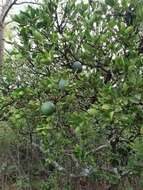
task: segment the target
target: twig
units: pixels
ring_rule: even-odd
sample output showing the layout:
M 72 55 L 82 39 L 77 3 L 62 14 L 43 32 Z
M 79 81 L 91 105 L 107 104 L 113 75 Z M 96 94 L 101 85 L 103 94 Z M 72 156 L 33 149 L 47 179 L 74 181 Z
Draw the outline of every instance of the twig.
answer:
M 6 4 L 6 8 L 8 9 L 4 10 L 4 14 L 0 15 L 2 16 L 1 22 L 4 23 L 5 19 L 13 5 L 15 4 L 17 0 L 14 0 L 10 5 Z
M 15 3 L 15 5 L 30 4 L 41 5 L 43 4 L 41 3 L 28 1 L 25 1 L 23 2 Z

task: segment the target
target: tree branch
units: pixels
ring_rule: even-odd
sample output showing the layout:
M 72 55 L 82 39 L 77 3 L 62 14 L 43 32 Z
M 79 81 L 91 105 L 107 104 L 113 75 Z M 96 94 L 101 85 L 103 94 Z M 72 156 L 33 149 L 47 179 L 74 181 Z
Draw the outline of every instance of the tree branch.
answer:
M 5 6 L 6 8 L 5 10 L 4 8 L 4 13 L 0 16 L 2 16 L 1 22 L 4 23 L 5 19 L 13 5 L 15 4 L 17 0 L 14 0 L 12 3 L 8 4 L 10 2 L 7 2 Z
M 41 5 L 43 4 L 41 3 L 28 1 L 25 1 L 23 2 L 15 3 L 15 5 L 30 4 Z

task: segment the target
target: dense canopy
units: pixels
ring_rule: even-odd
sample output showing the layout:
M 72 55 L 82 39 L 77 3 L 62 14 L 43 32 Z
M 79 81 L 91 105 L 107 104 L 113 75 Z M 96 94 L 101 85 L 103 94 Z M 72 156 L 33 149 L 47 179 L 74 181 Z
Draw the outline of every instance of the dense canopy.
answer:
M 24 189 L 37 188 L 41 190 L 55 190 L 59 189 L 68 190 L 78 190 L 82 188 L 88 189 L 124 189 L 133 189 L 138 190 L 142 188 L 143 160 L 143 57 L 143 25 L 142 21 L 143 15 L 143 4 L 142 0 L 123 0 L 119 1 L 111 0 L 100 1 L 54 0 L 45 0 L 42 4 L 35 8 L 29 5 L 26 10 L 21 12 L 13 17 L 16 35 L 14 39 L 12 48 L 5 53 L 0 93 L 0 120 L 2 133 L 5 127 L 8 135 L 4 138 L 0 139 L 7 148 L 1 152 L 7 156 L 8 166 L 14 166 L 10 171 L 15 174 L 12 180 L 12 184 L 17 184 Z M 138 185 L 134 186 L 136 180 Z M 37 184 L 35 188 L 33 184 Z

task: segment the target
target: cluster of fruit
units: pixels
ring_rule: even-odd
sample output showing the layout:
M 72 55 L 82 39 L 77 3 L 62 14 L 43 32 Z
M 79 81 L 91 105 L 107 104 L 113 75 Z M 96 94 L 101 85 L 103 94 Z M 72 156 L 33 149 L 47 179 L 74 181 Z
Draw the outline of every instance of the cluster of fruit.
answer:
M 44 115 L 49 116 L 51 115 L 55 112 L 56 108 L 56 107 L 54 103 L 50 101 L 48 101 L 44 102 L 41 106 L 41 111 Z M 71 67 L 73 71 L 73 72 L 80 73 L 82 70 L 82 66 L 81 62 L 77 61 L 75 61 L 72 65 Z M 67 85 L 68 85 L 68 81 L 63 79 L 62 78 L 59 82 L 59 88 L 60 90 L 64 90 Z

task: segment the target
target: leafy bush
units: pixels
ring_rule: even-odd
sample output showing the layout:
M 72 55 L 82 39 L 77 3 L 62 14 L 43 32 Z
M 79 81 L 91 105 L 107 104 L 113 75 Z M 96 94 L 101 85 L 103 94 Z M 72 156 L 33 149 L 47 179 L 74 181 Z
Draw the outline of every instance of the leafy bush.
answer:
M 14 88 L 9 91 L 7 96 L 12 104 L 6 109 L 11 115 L 7 118 L 12 126 L 24 131 L 29 131 L 31 136 L 36 133 L 40 141 L 38 144 L 42 149 L 47 167 L 51 163 L 54 167 L 53 172 L 60 172 L 60 177 L 67 176 L 70 178 L 78 176 L 86 176 L 95 180 L 104 180 L 111 184 L 116 184 L 125 176 L 132 176 L 138 170 L 137 166 L 131 168 L 130 164 L 135 161 L 139 164 L 137 157 L 142 153 L 142 149 L 136 144 L 142 137 L 143 111 L 143 72 L 142 39 L 142 25 L 143 5 L 142 1 L 134 0 L 123 0 L 119 1 L 107 0 L 104 2 L 99 1 L 79 2 L 75 0 L 70 1 L 52 0 L 46 0 L 44 5 L 38 8 L 33 8 L 29 6 L 26 11 L 21 11 L 20 14 L 15 16 L 14 20 L 17 24 L 17 33 L 19 40 L 11 53 L 12 65 L 11 69 L 15 68 L 14 73 L 11 77 L 11 80 L 15 81 Z M 41 104 L 46 101 L 52 101 L 56 107 L 56 111 L 50 116 L 43 115 L 40 110 Z M 59 81 L 63 78 L 69 82 L 64 91 L 59 89 Z M 80 64 L 80 72 L 72 68 L 75 62 Z M 4 71 L 7 83 L 11 86 L 6 73 L 7 66 Z

